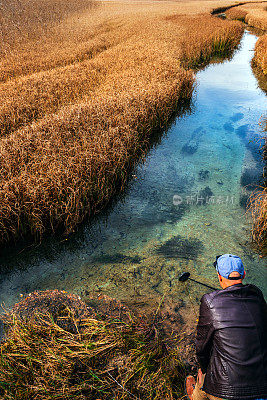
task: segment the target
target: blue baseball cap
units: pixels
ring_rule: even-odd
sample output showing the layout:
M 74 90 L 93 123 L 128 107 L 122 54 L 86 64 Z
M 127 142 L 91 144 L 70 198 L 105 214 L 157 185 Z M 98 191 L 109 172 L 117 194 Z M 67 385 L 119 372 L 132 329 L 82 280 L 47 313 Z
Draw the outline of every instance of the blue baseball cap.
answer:
M 229 278 L 229 275 L 233 272 L 238 272 L 243 279 L 244 275 L 244 267 L 241 258 L 235 255 L 229 254 L 223 254 L 225 255 L 218 256 L 216 257 L 216 261 L 214 265 L 218 273 L 223 277 L 227 279 L 232 279 L 232 280 L 241 279 L 238 277 L 231 277 Z

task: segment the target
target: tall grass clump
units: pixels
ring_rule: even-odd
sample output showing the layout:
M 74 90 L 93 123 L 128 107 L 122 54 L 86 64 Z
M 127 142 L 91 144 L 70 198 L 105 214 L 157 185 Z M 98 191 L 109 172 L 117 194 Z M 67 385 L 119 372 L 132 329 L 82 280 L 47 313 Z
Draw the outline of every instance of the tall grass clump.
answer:
M 251 5 L 246 5 L 246 10 L 247 8 L 248 12 L 245 18 L 245 22 L 250 26 L 266 31 L 267 29 L 267 13 L 262 4 L 256 4 L 258 3 Z
M 252 59 L 252 64 L 261 70 L 264 75 L 267 75 L 267 34 L 265 34 L 258 39 L 256 43 L 253 60 Z
M 55 231 L 62 228 L 66 233 L 70 233 L 83 218 L 94 214 L 107 204 L 115 193 L 125 188 L 129 172 L 148 145 L 148 139 L 155 129 L 165 126 L 180 103 L 192 95 L 192 74 L 181 70 L 177 76 L 168 81 L 168 85 L 156 81 L 148 93 L 140 88 L 138 92 L 92 100 L 85 103 L 66 110 L 26 129 L 14 133 L 0 142 L 0 167 L 1 173 L 0 240 L 4 241 L 28 233 L 39 236 L 46 230 Z
M 184 39 L 182 45 L 182 52 L 180 57 L 182 64 L 185 68 L 192 68 L 196 69 L 204 66 L 215 56 L 224 57 L 231 55 L 233 51 L 238 45 L 242 36 L 244 29 L 240 23 L 236 21 L 228 21 L 222 20 L 214 16 L 206 15 L 191 17 L 190 31 L 187 38 Z
M 259 187 L 256 192 L 251 195 L 249 201 L 249 209 L 251 213 L 253 221 L 252 232 L 252 238 L 264 256 L 267 256 L 267 177 L 266 172 L 267 172 L 266 168 L 267 164 L 267 138 L 265 144 L 263 148 L 263 155 L 266 165 L 264 169 L 264 178 L 265 180 L 264 187 Z
M 104 318 L 88 316 L 76 319 L 71 309 L 61 304 L 61 311 L 65 323 L 68 322 L 73 329 L 63 328 L 59 317 L 57 323 L 52 314 L 32 312 L 31 318 L 20 318 L 17 313 L 7 313 L 4 318 L 6 330 L 6 336 L 0 347 L 0 395 L 3 400 L 58 399 L 64 400 L 71 399 L 106 400 L 115 399 L 172 400 L 181 398 L 183 394 L 183 385 L 185 373 L 179 352 L 179 337 L 167 338 L 157 315 L 151 319 L 144 317 L 138 318 L 129 312 L 121 319 L 106 314 Z
M 253 241 L 259 246 L 259 248 L 266 257 L 267 253 L 267 188 L 262 188 L 262 190 L 253 195 L 250 200 L 250 210 L 252 214 L 253 221 L 252 234 Z
M 247 16 L 248 11 L 245 10 L 240 7 L 235 7 L 227 10 L 226 13 L 227 18 L 235 20 L 239 20 L 240 21 L 245 22 L 246 14 Z

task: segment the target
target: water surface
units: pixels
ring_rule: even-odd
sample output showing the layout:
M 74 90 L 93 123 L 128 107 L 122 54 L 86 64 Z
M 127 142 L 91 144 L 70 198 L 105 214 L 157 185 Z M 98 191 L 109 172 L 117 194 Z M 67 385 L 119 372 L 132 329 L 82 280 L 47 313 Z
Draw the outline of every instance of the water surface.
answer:
M 107 217 L 102 217 L 92 224 L 84 226 L 69 240 L 59 242 L 54 239 L 37 247 L 29 247 L 20 252 L 10 249 L 0 260 L 3 270 L 0 282 L 0 301 L 10 306 L 20 299 L 20 295 L 36 290 L 59 288 L 85 296 L 94 293 L 104 293 L 122 300 L 143 299 L 158 299 L 165 293 L 176 301 L 182 298 L 187 304 L 188 296 L 178 278 L 181 272 L 189 270 L 194 278 L 217 286 L 213 264 L 216 254 L 233 253 L 242 257 L 247 273 L 247 281 L 258 285 L 267 295 L 266 260 L 261 259 L 252 249 L 249 242 L 250 220 L 245 214 L 245 203 L 256 182 L 261 178 L 263 166 L 259 149 L 263 136 L 259 123 L 266 109 L 266 97 L 259 88 L 250 67 L 250 62 L 257 37 L 246 32 L 242 40 L 241 47 L 230 61 L 211 65 L 197 74 L 198 85 L 192 113 L 176 120 L 158 146 L 151 150 L 145 164 L 139 166 L 124 199 L 118 202 Z M 205 289 L 191 283 L 191 301 L 198 302 Z

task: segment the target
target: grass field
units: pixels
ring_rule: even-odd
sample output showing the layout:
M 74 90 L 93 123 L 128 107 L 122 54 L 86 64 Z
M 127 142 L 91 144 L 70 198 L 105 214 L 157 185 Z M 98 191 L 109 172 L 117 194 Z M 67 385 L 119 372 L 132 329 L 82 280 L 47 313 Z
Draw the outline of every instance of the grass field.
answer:
M 41 237 L 44 232 L 61 230 L 68 234 L 86 217 L 91 216 L 100 211 L 118 191 L 123 190 L 133 166 L 147 151 L 149 138 L 155 130 L 164 128 L 176 110 L 191 97 L 194 85 L 194 73 L 189 69 L 205 65 L 215 55 L 225 55 L 238 45 L 244 28 L 236 21 L 223 21 L 210 15 L 211 9 L 217 6 L 219 2 L 188 2 L 182 3 L 144 2 L 140 3 L 110 2 L 94 5 L 90 2 L 55 2 L 56 13 L 50 13 L 54 3 L 50 0 L 47 8 L 38 3 L 37 12 L 33 6 L 37 0 L 22 0 L 18 3 L 26 9 L 27 25 L 20 21 L 21 13 L 14 13 L 13 19 L 5 19 L 3 25 L 3 41 L 1 66 L 0 145 L 0 243 L 28 234 Z M 10 25 L 17 27 L 9 30 Z

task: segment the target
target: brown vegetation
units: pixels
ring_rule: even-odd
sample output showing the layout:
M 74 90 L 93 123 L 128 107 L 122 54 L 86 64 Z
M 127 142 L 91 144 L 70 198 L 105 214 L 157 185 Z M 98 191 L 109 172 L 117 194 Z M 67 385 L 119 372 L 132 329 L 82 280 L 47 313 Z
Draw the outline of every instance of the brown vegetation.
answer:
M 91 12 L 90 21 L 97 20 L 94 25 L 95 43 L 100 43 L 96 31 L 108 19 L 111 33 L 106 31 L 106 51 L 102 47 L 81 62 L 72 62 L 63 57 L 61 66 L 49 69 L 43 63 L 42 57 L 39 64 L 34 51 L 32 64 L 28 64 L 29 74 L 19 68 L 25 50 L 20 51 L 17 59 L 19 67 L 14 63 L 14 49 L 9 51 L 13 72 L 0 86 L 1 99 L 0 114 L 0 125 L 2 136 L 0 146 L 0 242 L 29 233 L 40 237 L 45 231 L 62 229 L 68 234 L 87 216 L 93 215 L 104 207 L 118 190 L 123 190 L 132 167 L 148 147 L 149 136 L 157 129 L 165 127 L 175 110 L 191 97 L 194 81 L 193 73 L 187 68 L 205 65 L 213 55 L 225 55 L 238 45 L 242 32 L 241 23 L 234 21 L 224 21 L 206 14 L 183 16 L 181 11 L 187 10 L 179 5 L 125 5 L 121 3 L 102 6 Z M 58 42 L 52 52 L 47 47 L 47 61 L 60 47 Z M 78 16 L 84 33 L 86 22 L 82 19 L 83 13 Z M 50 43 L 55 42 L 53 34 Z M 44 43 L 40 40 L 40 50 Z M 71 43 L 67 39 L 66 48 Z M 73 52 L 74 42 L 70 46 Z
M 265 181 L 264 183 L 264 187 L 259 187 L 256 192 L 252 194 L 249 200 L 249 208 L 252 215 L 253 220 L 252 233 L 252 239 L 257 245 L 263 256 L 267 256 L 267 138 L 265 144 L 263 148 L 263 156 L 265 161 L 264 176 Z M 266 133 L 267 131 L 267 124 L 266 126 Z
M 2 400 L 57 399 L 92 399 L 128 399 L 132 398 L 148 400 L 169 400 L 182 398 L 185 373 L 180 356 L 180 336 L 166 336 L 158 310 L 151 318 L 138 317 L 128 309 L 112 299 L 105 301 L 107 313 L 99 312 L 99 307 L 86 309 L 85 305 L 75 296 L 56 291 L 38 293 L 34 293 L 17 306 L 13 313 L 7 313 L 4 318 L 7 333 L 6 339 L 1 345 L 0 372 L 0 394 Z M 33 305 L 38 306 L 32 310 Z
M 259 68 L 263 73 L 265 75 L 267 75 L 267 33 L 259 38 L 256 44 L 255 49 L 253 60 L 253 64 Z
M 235 20 L 239 20 L 244 22 L 248 24 L 249 26 L 260 29 L 264 31 L 267 30 L 267 8 L 264 2 L 249 2 L 240 6 L 235 6 L 226 10 L 226 14 L 227 18 Z
M 261 250 L 263 255 L 267 256 L 267 188 L 265 187 L 260 191 L 253 195 L 250 200 L 250 208 L 252 215 L 253 220 L 252 237 L 254 242 L 258 245 L 260 250 Z
M 73 2 L 66 0 L 46 0 L 44 4 L 38 0 L 6 0 L 5 2 L 1 2 L 0 9 L 0 29 L 2 46 L 1 47 L 1 53 L 4 54 L 12 49 L 16 49 L 19 45 L 26 46 L 30 40 L 35 42 L 39 39 L 43 40 L 51 35 L 51 29 L 52 29 L 67 18 L 79 13 L 89 10 L 97 4 L 92 0 L 77 0 Z
M 248 12 L 247 13 L 245 20 L 246 23 L 251 26 L 257 28 L 264 30 L 267 30 L 267 16 L 266 5 L 263 1 L 262 3 L 245 4 L 245 5 L 241 7 Z
M 227 10 L 226 13 L 227 18 L 235 20 L 239 20 L 244 22 L 247 14 L 248 12 L 241 7 L 235 7 Z

